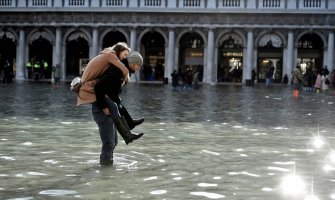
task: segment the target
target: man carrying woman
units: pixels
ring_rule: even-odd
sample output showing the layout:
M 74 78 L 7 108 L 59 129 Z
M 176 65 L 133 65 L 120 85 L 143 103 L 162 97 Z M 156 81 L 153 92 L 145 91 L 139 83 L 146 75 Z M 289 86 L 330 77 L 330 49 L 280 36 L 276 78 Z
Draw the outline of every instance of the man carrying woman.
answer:
M 100 165 L 113 165 L 113 152 L 117 143 L 117 136 L 114 127 L 116 128 L 127 144 L 141 137 L 144 133 L 136 134 L 131 133 L 130 129 L 143 122 L 144 119 L 137 120 L 133 120 L 125 108 L 121 104 L 119 96 L 122 85 L 126 84 L 129 80 L 129 71 L 134 72 L 140 69 L 143 62 L 143 60 L 140 54 L 136 52 L 130 52 L 130 48 L 124 43 L 118 43 L 112 47 L 105 49 L 90 61 L 85 69 L 81 80 L 82 84 L 77 97 L 77 105 L 88 104 L 92 104 L 92 115 L 99 128 L 99 132 L 102 143 L 102 147 L 100 157 Z M 120 60 L 126 60 L 129 62 L 126 67 Z

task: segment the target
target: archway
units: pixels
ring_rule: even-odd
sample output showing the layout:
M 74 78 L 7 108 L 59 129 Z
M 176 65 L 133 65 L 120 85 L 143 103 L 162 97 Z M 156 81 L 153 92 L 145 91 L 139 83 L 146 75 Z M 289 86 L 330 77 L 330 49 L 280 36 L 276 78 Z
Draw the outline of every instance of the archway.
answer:
M 15 65 L 16 51 L 16 45 L 15 36 L 10 32 L 0 32 L 0 47 L 6 47 L 4 48 L 0 48 L 0 71 L 4 71 L 2 69 L 7 61 L 9 62 L 10 66 L 12 66 L 11 70 L 14 78 L 15 74 L 16 67 Z
M 204 43 L 203 39 L 200 34 L 199 34 L 195 32 L 188 32 L 183 35 L 180 39 L 180 43 L 179 66 L 179 73 L 182 77 L 182 81 L 188 85 L 193 83 L 191 77 L 194 72 L 199 72 L 198 75 L 199 81 L 202 81 L 203 77 L 203 73 L 204 53 Z
M 243 50 L 242 39 L 239 35 L 232 33 L 234 34 L 226 34 L 219 42 L 218 56 L 217 77 L 218 82 L 241 82 L 242 80 L 243 68 L 242 62 L 243 64 Z
M 273 34 L 267 34 L 262 36 L 259 41 L 258 43 L 257 72 L 257 79 L 259 83 L 264 82 L 265 82 L 267 75 L 269 75 L 269 72 L 272 67 L 274 67 L 274 71 L 273 75 L 271 75 L 273 78 L 273 82 L 278 83 L 280 83 L 282 79 L 283 74 L 283 66 L 282 62 L 283 58 L 283 43 L 280 37 L 276 34 L 272 33 Z
M 75 32 L 68 37 L 66 47 L 67 47 L 66 52 L 66 76 L 68 77 L 72 77 L 76 76 L 81 75 L 89 60 L 89 50 L 88 39 L 86 38 L 84 33 L 80 32 Z
M 323 68 L 323 49 L 324 45 L 323 41 L 320 37 L 320 36 L 314 33 L 309 33 L 304 35 L 299 39 L 297 47 L 298 51 L 297 62 L 301 67 L 303 72 L 303 74 L 305 74 L 307 70 L 311 70 L 314 74 L 315 73 Z
M 114 31 L 107 33 L 103 39 L 103 43 L 102 45 L 103 49 L 107 47 L 110 47 L 114 45 L 119 42 L 126 42 L 127 44 L 127 40 L 123 33 L 122 33 L 119 31 Z
M 29 46 L 29 61 L 33 64 L 31 65 L 39 64 L 40 67 L 39 72 L 39 78 L 51 79 L 52 63 L 52 47 L 51 43 L 40 35 L 39 37 L 32 41 L 31 42 Z
M 165 59 L 165 42 L 164 38 L 159 32 L 155 31 L 151 31 L 144 34 L 144 35 L 141 40 L 141 45 L 142 45 L 141 49 L 144 49 L 140 52 L 143 54 L 144 60 L 144 64 L 142 68 L 142 72 L 139 79 L 144 80 L 152 81 L 155 80 L 161 81 L 164 79 Z

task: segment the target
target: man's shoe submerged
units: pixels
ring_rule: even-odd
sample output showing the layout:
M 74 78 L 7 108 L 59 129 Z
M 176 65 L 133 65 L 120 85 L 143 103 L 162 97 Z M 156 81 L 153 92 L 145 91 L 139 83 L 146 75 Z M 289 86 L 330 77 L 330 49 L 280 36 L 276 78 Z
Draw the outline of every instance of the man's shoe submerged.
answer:
M 112 166 L 113 164 L 113 160 L 100 160 L 100 165 L 103 166 Z

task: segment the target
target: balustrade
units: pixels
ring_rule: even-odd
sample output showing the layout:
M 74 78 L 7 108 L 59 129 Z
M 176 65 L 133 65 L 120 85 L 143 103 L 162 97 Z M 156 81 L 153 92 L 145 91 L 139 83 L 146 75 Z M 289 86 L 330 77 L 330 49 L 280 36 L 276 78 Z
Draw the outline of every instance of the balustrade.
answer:
M 145 6 L 151 6 L 156 7 L 154 6 L 158 7 L 156 6 L 161 6 L 161 0 L 145 0 L 144 5 Z
M 321 7 L 321 0 L 304 0 L 304 7 Z
M 120 7 L 120 6 L 124 7 L 128 6 L 132 8 L 139 7 L 156 7 L 181 8 L 215 8 L 219 9 L 226 8 L 243 8 L 250 9 L 265 8 L 300 9 L 306 9 L 313 8 L 322 9 L 324 8 L 329 9 L 333 9 L 335 3 L 331 3 L 335 0 L 291 0 L 296 2 L 294 3 L 289 0 L 255 0 L 256 7 L 254 4 L 246 0 L 211 0 L 213 1 L 205 0 L 176 0 L 171 3 L 167 0 L 99 0 L 56 0 L 10 0 L 0 0 L 0 7 L 40 7 L 74 7 L 72 6 L 81 7 L 90 7 L 88 6 L 97 7 L 114 7 L 112 6 Z M 298 4 L 298 7 L 294 6 Z
M 183 2 L 183 6 L 186 7 L 200 7 L 200 0 L 184 0 Z
M 47 6 L 48 4 L 48 0 L 32 0 L 32 6 Z
M 223 0 L 223 5 L 221 6 L 226 7 L 240 7 L 240 0 Z
M 12 4 L 12 0 L 0 0 L 0 6 L 11 6 Z
M 263 0 L 263 7 L 280 7 L 280 0 Z
M 85 0 L 69 0 L 69 6 L 84 6 L 85 4 Z
M 122 6 L 123 4 L 123 0 L 106 0 L 106 6 Z

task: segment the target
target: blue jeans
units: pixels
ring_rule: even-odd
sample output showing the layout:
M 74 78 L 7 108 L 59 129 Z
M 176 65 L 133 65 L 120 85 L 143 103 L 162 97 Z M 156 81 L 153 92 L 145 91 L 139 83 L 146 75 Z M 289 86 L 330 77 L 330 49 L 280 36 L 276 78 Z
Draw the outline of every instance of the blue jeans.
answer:
M 100 156 L 100 160 L 112 160 L 113 158 L 113 152 L 118 142 L 118 140 L 113 120 L 115 118 L 120 117 L 120 114 L 119 114 L 117 105 L 112 101 L 110 99 L 106 98 L 107 102 L 108 103 L 110 108 L 111 114 L 110 116 L 104 114 L 102 110 L 98 108 L 97 104 L 96 102 L 92 104 L 92 114 L 95 121 L 97 123 L 102 144 L 101 152 Z

